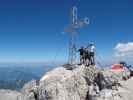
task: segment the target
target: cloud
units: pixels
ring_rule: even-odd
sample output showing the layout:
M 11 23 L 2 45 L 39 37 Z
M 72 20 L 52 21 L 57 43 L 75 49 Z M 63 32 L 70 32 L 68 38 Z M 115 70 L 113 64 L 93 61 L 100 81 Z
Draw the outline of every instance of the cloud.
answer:
M 122 57 L 129 58 L 133 58 L 133 42 L 129 42 L 127 43 L 118 43 L 114 49 L 115 58 L 116 57 Z

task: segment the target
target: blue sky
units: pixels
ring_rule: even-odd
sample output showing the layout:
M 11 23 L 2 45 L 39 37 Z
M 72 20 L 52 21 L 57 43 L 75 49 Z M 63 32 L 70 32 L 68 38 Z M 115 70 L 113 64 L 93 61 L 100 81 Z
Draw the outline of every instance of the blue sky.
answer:
M 132 35 L 133 37 L 133 27 L 132 29 L 133 23 L 133 0 L 0 0 L 0 62 L 28 62 L 32 61 L 43 62 L 62 61 L 67 61 L 68 34 L 62 34 L 63 28 L 69 24 L 69 14 L 70 8 L 74 4 L 76 4 L 78 8 L 79 18 L 89 17 L 91 21 L 91 24 L 83 29 L 80 30 L 80 34 L 78 35 L 77 44 L 78 48 L 82 45 L 87 45 L 90 41 L 94 41 L 96 45 L 98 54 L 102 57 L 103 60 L 106 59 L 110 60 L 113 55 L 113 48 L 119 43 L 127 43 L 133 41 Z

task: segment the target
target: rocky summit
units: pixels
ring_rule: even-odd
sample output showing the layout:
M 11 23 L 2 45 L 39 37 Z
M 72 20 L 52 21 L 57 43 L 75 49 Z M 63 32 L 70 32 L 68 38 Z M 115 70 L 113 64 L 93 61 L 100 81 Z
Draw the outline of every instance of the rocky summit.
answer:
M 64 67 L 58 68 L 52 71 L 47 73 L 40 81 L 40 91 L 43 91 L 40 94 L 40 100 L 71 100 L 85 100 L 87 96 L 87 93 L 89 89 L 89 85 L 88 84 L 89 82 L 93 82 L 95 74 L 95 69 L 94 67 L 76 66 L 78 67 L 73 70 L 65 70 L 67 69 L 63 68 Z
M 89 67 L 82 65 L 74 65 L 73 68 L 69 69 L 63 66 L 56 68 L 53 70 L 48 72 L 38 81 L 34 80 L 26 84 L 25 85 L 19 92 L 6 90 L 5 90 L 1 92 L 0 90 L 0 100 L 132 100 L 133 96 L 132 93 L 133 89 L 132 87 L 133 79 L 131 78 L 126 81 L 119 79 L 119 77 L 115 77 L 114 73 L 111 72 L 106 70 L 98 70 L 97 71 L 96 66 L 87 66 Z

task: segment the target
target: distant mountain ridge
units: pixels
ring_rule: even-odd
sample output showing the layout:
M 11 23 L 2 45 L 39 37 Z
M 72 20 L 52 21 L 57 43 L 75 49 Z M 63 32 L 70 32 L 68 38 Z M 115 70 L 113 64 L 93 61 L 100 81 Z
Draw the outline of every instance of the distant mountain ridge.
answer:
M 3 89 L 8 89 L 17 90 L 23 87 L 23 85 L 29 81 L 32 81 L 30 80 L 34 79 L 38 80 L 39 78 L 39 76 L 33 75 L 35 74 L 20 71 L 16 70 L 15 70 L 13 71 L 12 71 L 4 73 L 0 73 L 1 78 L 0 79 L 0 88 Z M 5 75 L 2 75 L 3 74 Z
M 23 67 L 0 67 L 0 89 L 6 89 L 17 90 L 21 89 L 24 85 L 25 84 L 30 81 L 33 80 L 39 80 L 45 72 L 46 72 L 53 68 L 53 67 L 50 66 L 50 67 L 45 66 L 47 67 L 42 66 L 36 67 L 31 67 L 25 66 Z

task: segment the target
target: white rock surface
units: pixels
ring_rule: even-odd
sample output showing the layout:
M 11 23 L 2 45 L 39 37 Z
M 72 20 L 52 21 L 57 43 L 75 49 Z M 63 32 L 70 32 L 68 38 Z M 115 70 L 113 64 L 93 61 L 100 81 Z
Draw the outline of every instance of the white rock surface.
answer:
M 132 87 L 133 83 L 133 78 L 130 79 L 126 81 L 120 81 L 121 86 L 116 88 L 119 88 L 117 90 L 109 89 L 103 89 L 100 93 L 100 94 L 96 96 L 97 95 L 92 95 L 92 97 L 93 99 L 91 100 L 133 100 L 133 85 Z
M 16 91 L 6 90 L 0 90 L 0 100 L 17 100 L 18 96 L 22 94 Z
M 95 68 L 88 67 L 88 68 L 84 66 L 78 66 L 76 69 L 72 70 L 66 70 L 65 68 L 61 67 L 56 69 L 52 71 L 47 73 L 40 81 L 40 88 L 42 92 L 40 94 L 40 100 L 71 100 L 85 100 L 86 98 L 89 87 L 87 82 L 86 80 L 87 78 L 89 81 L 93 81 L 95 75 L 94 74 L 95 71 L 94 70 Z M 86 76 L 86 79 L 85 78 Z
M 86 67 L 82 65 L 83 66 L 76 66 L 76 68 L 72 70 L 65 70 L 67 69 L 63 67 L 59 67 L 47 73 L 41 78 L 39 86 L 36 86 L 36 81 L 34 81 L 34 80 L 26 84 L 20 92 L 8 90 L 0 90 L 0 100 L 36 100 L 35 97 L 34 92 L 38 94 L 39 99 L 38 100 L 133 100 L 133 78 L 130 79 L 126 81 L 123 81 L 119 80 L 119 83 L 122 85 L 118 87 L 113 89 L 109 89 L 105 88 L 100 91 L 95 91 L 99 89 L 94 84 L 90 85 L 89 83 L 93 82 L 97 72 L 94 66 Z M 109 71 L 105 71 L 103 72 L 104 76 L 109 77 L 111 76 L 111 79 L 113 73 L 107 72 Z M 88 98 L 89 95 L 89 99 Z

